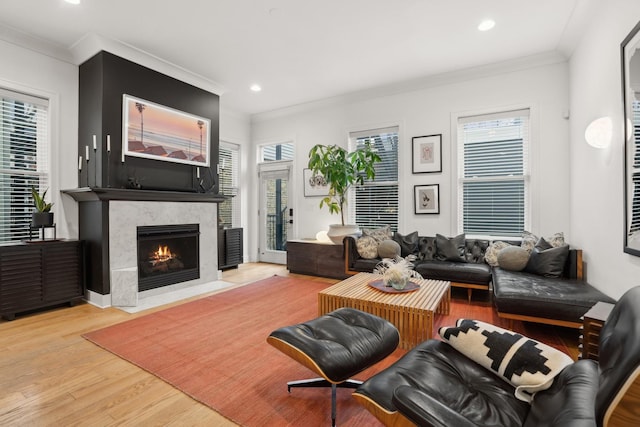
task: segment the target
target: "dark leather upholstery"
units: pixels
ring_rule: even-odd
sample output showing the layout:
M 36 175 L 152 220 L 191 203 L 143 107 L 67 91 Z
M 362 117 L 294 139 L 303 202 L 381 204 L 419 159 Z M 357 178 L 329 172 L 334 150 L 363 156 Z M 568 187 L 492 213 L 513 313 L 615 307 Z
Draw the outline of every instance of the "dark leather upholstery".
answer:
M 380 361 L 393 352 L 399 343 L 399 334 L 395 326 L 382 318 L 357 310 L 349 308 L 342 308 L 312 320 L 298 324 L 280 328 L 272 332 L 270 336 L 280 339 L 301 351 L 316 363 L 326 378 L 335 383 L 343 382 L 370 366 Z
M 484 262 L 484 255 L 489 245 L 489 240 L 467 239 L 464 243 L 464 262 L 441 261 L 436 259 L 437 251 L 436 237 L 420 236 L 418 240 L 416 255 L 417 259 L 414 263 L 415 268 L 423 277 L 428 279 L 443 280 L 462 283 L 479 284 L 489 286 L 491 279 L 491 267 Z M 359 256 L 356 247 L 356 239 L 350 235 L 344 239 L 349 251 L 345 253 L 349 270 L 361 272 L 372 272 L 381 259 L 364 259 Z
M 488 264 L 451 262 L 452 261 L 442 261 L 432 260 L 430 261 L 423 261 L 416 263 L 414 269 L 418 272 L 425 278 L 437 280 L 443 280 L 462 283 L 483 284 L 487 284 L 492 281 L 491 268 Z
M 627 379 L 627 374 L 632 372 L 640 366 L 640 287 L 635 287 L 626 292 L 616 304 L 600 333 L 599 358 L 600 374 L 600 391 L 597 398 L 596 407 L 599 425 L 601 425 L 605 412 L 615 398 L 617 392 Z
M 613 299 L 582 280 L 546 277 L 531 273 L 509 271 L 496 267 L 493 272 L 494 303 L 498 312 L 515 313 L 522 315 L 574 322 L 580 322 L 580 318 L 598 301 L 614 303 Z
M 513 387 L 506 382 L 455 350 L 448 344 L 438 340 L 428 340 L 417 346 L 390 367 L 366 381 L 357 389 L 356 393 L 366 396 L 388 411 L 397 411 L 393 399 L 394 390 L 400 386 L 410 386 L 442 404 L 443 412 L 434 416 L 442 422 L 433 425 L 454 425 L 446 422 L 451 412 L 457 414 L 475 424 L 480 425 L 509 426 L 522 425 L 527 414 L 529 405 L 515 398 Z
M 568 366 L 557 376 L 549 389 L 536 393 L 531 405 L 515 399 L 513 387 L 439 340 L 430 340 L 418 345 L 393 365 L 363 383 L 356 392 L 375 402 L 377 406 L 393 414 L 398 411 L 419 426 L 499 426 L 592 427 L 604 425 L 604 417 L 612 402 L 625 402 L 621 395 L 626 392 L 625 384 L 636 381 L 640 367 L 640 287 L 635 287 L 624 294 L 616 304 L 600 334 L 599 363 L 592 360 L 580 360 Z M 640 425 L 636 401 L 627 403 L 631 409 L 626 414 L 627 425 Z

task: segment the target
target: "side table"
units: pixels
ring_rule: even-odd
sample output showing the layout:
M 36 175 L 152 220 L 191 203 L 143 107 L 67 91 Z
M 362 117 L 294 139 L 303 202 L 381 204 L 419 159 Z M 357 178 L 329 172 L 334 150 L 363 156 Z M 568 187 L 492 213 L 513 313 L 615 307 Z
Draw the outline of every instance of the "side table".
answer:
M 581 352 L 580 359 L 588 359 L 599 360 L 599 346 L 600 332 L 614 305 L 609 303 L 602 302 L 598 302 L 588 311 L 583 315 L 583 325 L 581 329 L 581 334 L 579 339 Z
M 343 245 L 337 245 L 330 242 L 323 242 L 315 240 L 287 240 L 287 268 L 292 273 L 304 274 L 339 279 L 347 278 L 349 276 L 345 273 L 344 256 L 344 250 Z

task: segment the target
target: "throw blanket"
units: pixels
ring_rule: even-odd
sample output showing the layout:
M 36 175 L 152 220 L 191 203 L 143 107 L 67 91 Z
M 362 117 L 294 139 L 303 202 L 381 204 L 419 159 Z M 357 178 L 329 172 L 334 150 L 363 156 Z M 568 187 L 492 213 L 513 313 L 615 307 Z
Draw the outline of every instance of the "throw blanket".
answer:
M 568 355 L 549 346 L 514 332 L 481 321 L 466 319 L 459 319 L 456 323 L 456 327 L 440 327 L 439 332 L 441 337 L 458 351 L 482 366 L 493 371 L 515 387 L 515 396 L 519 399 L 530 403 L 535 392 L 549 388 L 552 384 L 554 377 L 573 361 Z

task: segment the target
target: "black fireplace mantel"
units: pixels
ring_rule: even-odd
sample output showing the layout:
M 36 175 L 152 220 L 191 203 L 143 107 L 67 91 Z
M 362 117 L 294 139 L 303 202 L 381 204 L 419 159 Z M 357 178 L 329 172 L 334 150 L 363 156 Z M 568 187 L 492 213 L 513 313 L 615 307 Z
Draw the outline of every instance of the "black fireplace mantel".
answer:
M 216 194 L 206 193 L 156 190 L 132 189 L 102 188 L 82 187 L 82 188 L 62 190 L 61 192 L 68 195 L 78 202 L 119 200 L 120 201 L 151 201 L 174 202 L 190 202 L 213 203 L 220 203 L 225 200 L 225 196 Z

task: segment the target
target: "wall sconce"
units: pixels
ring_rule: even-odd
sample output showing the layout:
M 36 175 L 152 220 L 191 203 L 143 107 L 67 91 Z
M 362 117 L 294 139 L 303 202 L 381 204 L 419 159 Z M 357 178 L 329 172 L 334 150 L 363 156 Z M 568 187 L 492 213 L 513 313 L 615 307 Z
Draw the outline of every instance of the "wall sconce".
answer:
M 610 145 L 612 138 L 612 133 L 613 127 L 611 117 L 605 116 L 592 121 L 585 130 L 585 138 L 588 144 L 596 148 L 604 148 Z

